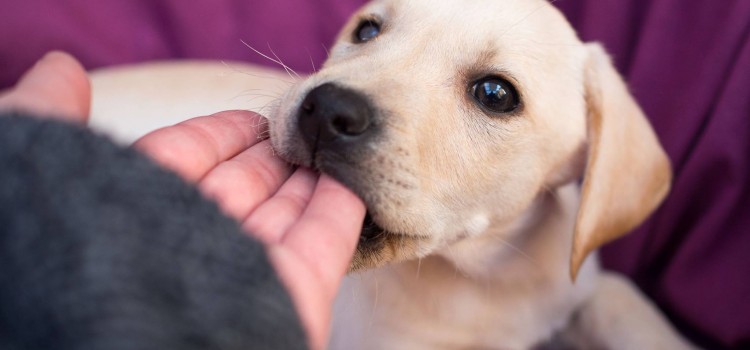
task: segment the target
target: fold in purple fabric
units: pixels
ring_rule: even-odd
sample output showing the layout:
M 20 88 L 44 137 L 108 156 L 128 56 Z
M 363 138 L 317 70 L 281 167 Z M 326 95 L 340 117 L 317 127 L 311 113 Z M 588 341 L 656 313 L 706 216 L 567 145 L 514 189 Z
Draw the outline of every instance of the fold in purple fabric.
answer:
M 655 128 L 673 163 L 675 178 L 670 196 L 655 215 L 632 234 L 602 249 L 605 266 L 629 274 L 682 329 L 709 348 L 728 347 L 750 349 L 750 1 L 741 0 L 716 2 L 675 0 L 642 0 L 632 1 L 599 0 L 571 2 L 560 1 L 560 5 L 584 39 L 602 41 L 608 49 Z
M 673 163 L 675 176 L 672 193 L 656 214 L 632 234 L 602 249 L 604 265 L 631 276 L 687 336 L 707 348 L 750 349 L 750 0 L 701 1 L 697 0 L 565 0 L 557 2 L 585 40 L 601 41 L 606 46 L 654 126 Z M 325 51 L 350 13 L 362 4 L 364 0 L 295 0 L 273 1 L 247 0 L 156 0 L 106 1 L 8 0 L 0 13 L 0 87 L 8 87 L 44 53 L 57 48 L 74 53 L 89 68 L 148 60 L 174 58 L 208 58 L 272 64 L 245 47 L 241 40 L 266 53 L 273 52 L 294 69 L 308 72 L 324 61 Z

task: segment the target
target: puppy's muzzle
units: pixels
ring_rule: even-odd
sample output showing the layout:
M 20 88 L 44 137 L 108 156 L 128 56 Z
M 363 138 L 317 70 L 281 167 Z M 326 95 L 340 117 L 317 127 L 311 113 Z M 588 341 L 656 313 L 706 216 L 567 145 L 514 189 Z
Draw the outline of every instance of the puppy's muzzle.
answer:
M 346 153 L 350 154 L 353 149 L 364 141 L 372 126 L 373 112 L 370 104 L 365 97 L 353 90 L 341 87 L 331 83 L 326 83 L 315 88 L 308 93 L 300 107 L 298 119 L 300 132 L 315 164 L 318 154 L 331 152 L 340 156 Z M 364 224 L 360 240 L 360 244 L 382 232 L 368 215 Z
M 326 83 L 317 87 L 310 91 L 301 104 L 298 116 L 298 127 L 314 162 L 317 153 L 323 151 L 337 153 L 347 152 L 363 143 L 373 131 L 373 109 L 365 96 L 353 90 L 330 83 Z
M 308 165 L 337 179 L 358 194 L 368 204 L 368 214 L 363 225 L 357 251 L 349 268 L 353 271 L 382 265 L 390 261 L 407 259 L 414 256 L 418 246 L 419 237 L 413 237 L 390 233 L 380 227 L 369 213 L 375 199 L 383 197 L 372 178 L 373 172 L 371 168 L 374 147 L 383 131 L 378 127 L 377 111 L 365 95 L 355 90 L 332 83 L 326 83 L 312 89 L 304 98 L 297 113 L 297 127 L 302 140 L 297 158 L 304 165 Z

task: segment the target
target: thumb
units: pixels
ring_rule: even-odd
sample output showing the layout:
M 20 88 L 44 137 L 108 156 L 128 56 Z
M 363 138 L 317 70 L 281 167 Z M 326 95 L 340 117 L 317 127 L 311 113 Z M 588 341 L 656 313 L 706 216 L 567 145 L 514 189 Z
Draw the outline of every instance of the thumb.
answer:
M 50 52 L 41 59 L 28 71 L 24 75 L 15 87 L 0 97 L 0 110 L 17 109 L 43 116 L 51 116 L 75 122 L 86 123 L 89 113 L 91 98 L 91 92 L 90 83 L 84 69 L 79 62 L 67 53 L 59 52 Z

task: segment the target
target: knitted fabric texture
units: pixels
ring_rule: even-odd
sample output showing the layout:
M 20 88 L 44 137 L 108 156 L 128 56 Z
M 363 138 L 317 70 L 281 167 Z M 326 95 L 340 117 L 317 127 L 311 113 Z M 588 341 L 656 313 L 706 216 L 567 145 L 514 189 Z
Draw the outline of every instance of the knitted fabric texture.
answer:
M 0 301 L 0 349 L 305 349 L 305 336 L 291 301 L 268 262 L 262 245 L 241 232 L 237 223 L 222 215 L 215 204 L 207 200 L 194 188 L 134 150 L 121 148 L 83 128 L 59 122 L 39 120 L 6 113 L 0 116 Z

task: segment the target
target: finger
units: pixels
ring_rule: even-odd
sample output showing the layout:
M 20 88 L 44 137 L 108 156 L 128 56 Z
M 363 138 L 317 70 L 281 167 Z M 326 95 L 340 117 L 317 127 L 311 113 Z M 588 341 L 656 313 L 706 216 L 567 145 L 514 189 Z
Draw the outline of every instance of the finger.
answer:
M 282 239 L 281 244 L 270 245 L 268 255 L 279 276 L 288 288 L 303 323 L 307 327 L 310 346 L 314 349 L 324 349 L 329 331 L 331 306 L 341 280 L 349 264 L 357 242 L 365 210 L 364 205 L 353 193 L 329 177 L 322 175 L 317 182 L 310 202 L 299 220 Z
M 14 88 L 0 98 L 0 109 L 19 109 L 45 117 L 54 117 L 82 123 L 87 121 L 90 107 L 91 93 L 90 83 L 87 75 L 81 64 L 68 54 L 54 51 L 47 54 L 40 60 L 25 74 Z
M 272 197 L 257 208 L 248 216 L 243 225 L 243 229 L 266 244 L 274 244 L 279 243 L 284 235 L 302 215 L 312 196 L 318 177 L 314 172 L 305 168 L 298 168 Z
M 331 322 L 331 307 L 334 297 L 325 282 L 321 281 L 309 263 L 292 251 L 283 246 L 273 245 L 267 249 L 268 257 L 275 269 L 277 274 L 286 287 L 298 312 L 300 319 L 306 330 L 310 349 L 325 349 Z
M 251 146 L 263 140 L 266 136 L 267 122 L 262 116 L 249 111 L 227 111 L 208 116 L 194 118 L 173 126 L 162 128 L 147 135 L 135 142 L 133 146 L 148 155 L 162 165 L 176 172 L 188 181 L 196 182 L 221 162 L 231 158 Z
M 330 292 L 334 294 L 340 280 L 345 273 L 352 257 L 358 240 L 365 213 L 365 207 L 362 201 L 348 189 L 328 176 L 321 175 L 309 204 L 299 221 L 288 231 L 282 239 L 281 245 L 296 253 L 316 271 L 318 276 L 324 283 L 332 288 Z
M 292 173 L 292 167 L 274 155 L 270 141 L 266 140 L 247 149 L 228 161 L 223 162 L 209 172 L 199 183 L 199 187 L 205 195 L 215 200 L 226 214 L 240 221 L 244 220 L 255 208 L 274 194 Z

